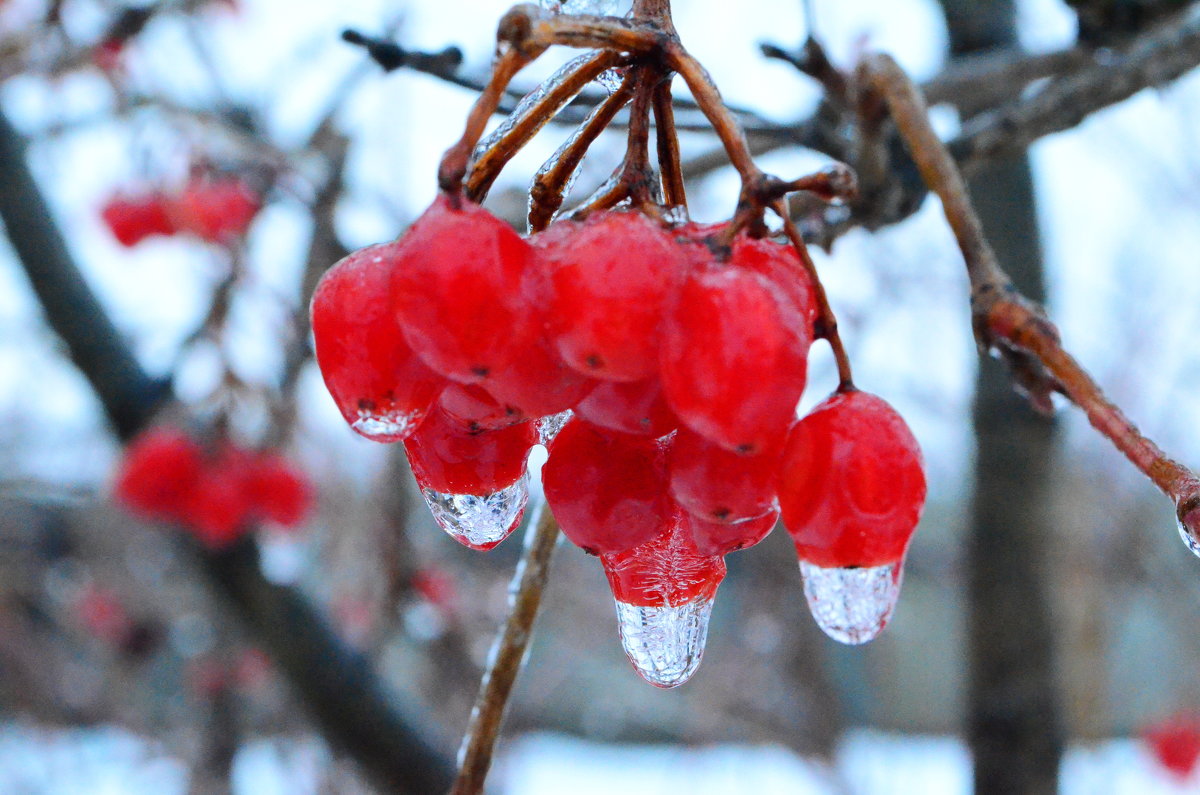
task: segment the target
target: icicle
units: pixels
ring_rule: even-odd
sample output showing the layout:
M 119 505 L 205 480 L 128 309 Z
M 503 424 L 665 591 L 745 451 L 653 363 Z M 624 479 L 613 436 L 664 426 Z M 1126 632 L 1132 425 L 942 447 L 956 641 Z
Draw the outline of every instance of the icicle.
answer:
M 889 621 L 898 598 L 902 574 L 902 562 L 874 567 L 842 568 L 823 568 L 801 560 L 800 569 L 803 577 L 805 593 L 811 614 L 823 631 L 832 638 L 846 644 L 862 644 L 874 639 Z
M 488 550 L 499 544 L 514 530 L 521 520 L 528 498 L 528 472 L 512 485 L 499 491 L 484 495 L 452 494 L 443 494 L 424 487 L 421 492 L 437 524 L 451 536 L 467 547 L 478 550 Z
M 1181 520 L 1177 525 L 1181 538 L 1189 550 L 1200 558 L 1200 543 L 1192 535 Z
M 357 433 L 373 441 L 384 442 L 395 442 L 406 438 L 423 417 L 424 413 L 420 411 L 404 412 L 398 410 L 382 411 L 359 408 L 355 421 L 350 425 Z
M 629 604 L 616 600 L 616 606 L 621 642 L 628 657 L 640 676 L 651 684 L 661 688 L 673 688 L 686 682 L 698 668 L 703 655 L 713 603 L 712 597 L 696 599 L 678 606 L 645 606 Z

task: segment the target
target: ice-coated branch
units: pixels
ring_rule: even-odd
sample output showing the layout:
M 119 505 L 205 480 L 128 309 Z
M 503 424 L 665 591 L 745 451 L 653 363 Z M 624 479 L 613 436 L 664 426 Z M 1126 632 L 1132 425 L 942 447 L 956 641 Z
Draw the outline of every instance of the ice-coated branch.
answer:
M 193 548 L 194 558 L 220 594 L 229 600 L 251 633 L 276 662 L 330 744 L 358 762 L 367 777 L 386 791 L 443 792 L 452 780 L 452 762 L 432 745 L 427 728 L 397 704 L 364 657 L 346 648 L 299 591 L 267 582 L 260 571 L 256 546 L 248 540 L 221 554 Z M 77 367 L 93 387 L 120 438 L 128 439 L 151 422 L 158 409 L 169 400 L 169 387 L 145 374 L 81 275 L 50 215 L 50 210 L 24 159 L 24 141 L 4 116 L 0 115 L 0 215 L 19 261 L 43 307 L 48 323 L 66 344 Z
M 1057 390 L 1081 408 L 1093 426 L 1175 503 L 1178 519 L 1195 542 L 1200 545 L 1200 477 L 1167 455 L 1140 431 L 1106 395 L 1081 365 L 1063 348 L 1058 332 L 1041 307 L 1020 294 L 1000 266 L 985 236 L 954 158 L 932 129 L 924 100 L 916 86 L 889 55 L 873 55 L 860 64 L 859 78 L 882 96 L 928 187 L 940 197 L 945 215 L 962 251 L 970 284 L 973 323 L 980 350 L 996 350 L 1008 361 L 1022 389 L 1028 393 L 1037 408 L 1049 409 L 1049 394 Z
M 477 795 L 481 793 L 492 759 L 507 704 L 517 676 L 522 666 L 549 573 L 550 560 L 559 537 L 559 528 L 548 507 L 543 505 L 539 516 L 527 529 L 524 549 L 510 585 L 509 612 L 491 651 L 459 755 L 460 768 L 450 795 Z

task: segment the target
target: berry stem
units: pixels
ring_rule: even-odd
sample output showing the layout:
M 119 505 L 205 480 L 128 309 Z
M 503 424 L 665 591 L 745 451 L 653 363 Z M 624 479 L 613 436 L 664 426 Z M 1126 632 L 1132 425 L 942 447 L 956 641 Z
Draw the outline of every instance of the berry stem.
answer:
M 439 188 L 451 196 L 461 195 L 463 177 L 466 173 L 468 161 L 484 131 L 488 121 L 497 108 L 509 83 L 518 71 L 533 60 L 515 48 L 505 49 L 496 61 L 490 80 L 470 111 L 462 136 L 443 156 L 438 173 Z
M 559 536 L 559 527 L 549 509 L 543 505 L 536 520 L 532 522 L 526 532 L 524 549 L 510 585 L 509 613 L 488 657 L 489 663 L 481 679 L 480 686 L 459 754 L 459 770 L 449 795 L 477 795 L 481 793 L 492 759 L 506 707 L 517 676 L 522 666 L 549 572 L 550 561 Z
M 883 98 L 927 186 L 940 197 L 946 217 L 962 251 L 971 288 L 973 323 L 980 350 L 999 350 L 1035 400 L 1047 405 L 1050 391 L 1061 392 L 1084 411 L 1092 425 L 1175 503 L 1178 519 L 1195 541 L 1200 541 L 1200 476 L 1168 456 L 1139 430 L 1105 394 L 1083 367 L 1063 348 L 1056 328 L 1047 318 L 1042 307 L 1020 294 L 999 264 L 985 237 L 959 169 L 929 123 L 925 101 L 918 89 L 889 55 L 872 55 L 859 64 L 858 80 Z
M 671 75 L 666 75 L 654 89 L 653 98 L 653 107 L 656 131 L 656 146 L 659 162 L 665 204 L 670 207 L 686 207 L 686 190 L 681 168 L 681 159 L 678 139 L 675 127 L 671 91 Z
M 554 162 L 543 167 L 531 184 L 528 222 L 531 231 L 538 232 L 546 228 L 566 198 L 566 187 L 587 151 L 603 130 L 607 128 L 621 108 L 625 106 L 633 95 L 635 84 L 632 78 L 627 76 L 615 92 L 606 100 L 596 107 L 563 149 L 556 153 Z
M 781 198 L 773 203 L 772 208 L 782 220 L 784 231 L 795 249 L 812 283 L 818 311 L 815 336 L 826 339 L 829 344 L 836 361 L 839 379 L 838 392 L 847 392 L 855 389 L 853 381 L 850 361 L 839 333 L 837 320 L 810 254 L 788 210 L 785 200 Z
M 648 151 L 651 102 L 655 76 L 649 66 L 634 67 L 630 76 L 637 86 L 630 110 L 627 147 L 622 178 L 633 205 L 650 206 L 655 202 L 651 186 L 654 176 L 650 164 Z
M 466 183 L 466 195 L 476 202 L 482 202 L 497 176 L 514 155 L 590 82 L 607 69 L 619 64 L 622 58 L 618 52 L 600 51 L 578 65 L 576 69 L 567 73 L 559 83 L 553 86 L 538 100 L 523 108 L 508 119 L 506 132 L 489 147 L 472 167 Z

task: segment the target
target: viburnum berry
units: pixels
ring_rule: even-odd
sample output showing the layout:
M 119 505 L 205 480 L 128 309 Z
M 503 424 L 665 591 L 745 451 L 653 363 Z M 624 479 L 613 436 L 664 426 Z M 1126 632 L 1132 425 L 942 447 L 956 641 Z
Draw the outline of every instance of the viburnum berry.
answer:
M 101 211 L 101 217 L 117 241 L 124 247 L 132 247 L 149 237 L 156 235 L 170 236 L 176 232 L 176 227 L 169 214 L 167 199 L 160 194 L 153 193 L 137 196 L 115 196 L 107 201 Z
M 422 488 L 445 494 L 487 495 L 510 486 L 524 475 L 528 453 L 538 438 L 533 422 L 527 421 L 490 431 L 470 432 L 448 416 L 444 410 L 437 407 L 405 442 L 405 448 L 417 482 Z
M 480 386 L 449 382 L 438 399 L 437 404 L 448 417 L 460 424 L 463 429 L 471 433 L 500 429 L 529 419 L 522 411 L 514 406 L 501 402 Z
M 393 272 L 393 300 L 396 317 L 409 344 L 429 367 L 446 377 L 464 383 L 481 383 L 502 370 L 527 348 L 537 331 L 523 298 L 521 284 L 534 256 L 531 247 L 508 225 L 474 203 L 441 195 L 397 242 L 397 262 Z
M 259 454 L 249 467 L 249 486 L 255 509 L 263 517 L 285 527 L 294 527 L 302 523 L 311 511 L 314 497 L 312 486 L 307 477 L 290 461 L 279 453 L 265 452 Z
M 210 548 L 217 549 L 227 546 L 244 536 L 249 530 L 255 508 L 255 496 L 251 487 L 254 459 L 248 452 L 231 444 L 225 443 L 207 460 L 204 468 L 188 494 L 184 504 L 182 520 L 199 541 Z
M 832 395 L 796 424 L 791 431 L 781 460 L 779 494 L 783 519 L 801 559 L 822 568 L 871 568 L 901 561 L 922 512 L 927 491 L 921 452 L 915 439 L 900 415 L 880 397 L 855 390 Z
M 730 451 L 752 455 L 772 447 L 790 425 L 806 382 L 806 358 L 811 339 L 811 328 L 780 299 L 780 289 L 763 275 L 738 267 L 734 261 L 730 266 L 697 272 L 684 283 L 666 321 L 661 352 L 661 376 L 665 400 L 688 428 Z
M 129 509 L 150 519 L 172 519 L 182 515 L 184 498 L 190 493 L 199 478 L 204 465 L 203 452 L 200 446 L 180 429 L 164 426 L 149 429 L 138 436 L 127 448 L 118 468 L 113 491 L 117 500 Z
M 705 555 L 698 550 L 681 517 L 677 514 L 662 526 L 654 537 L 634 547 L 618 552 L 602 554 L 601 560 L 614 597 L 618 601 L 630 605 L 663 607 L 680 605 L 700 599 L 711 599 L 727 571 L 723 559 L 720 555 Z
M 577 418 L 568 421 L 549 444 L 549 457 L 542 469 L 543 487 L 547 502 L 564 533 L 574 544 L 593 554 L 617 553 L 645 543 L 660 533 L 672 516 L 674 509 L 667 492 L 663 446 L 655 440 L 606 431 Z
M 399 262 L 396 243 L 364 247 L 342 259 L 324 274 L 314 293 L 311 304 L 311 318 L 317 360 L 326 386 L 347 423 L 358 433 L 373 441 L 394 442 L 406 438 L 419 425 L 445 385 L 445 379 L 428 368 L 408 346 L 389 301 L 392 274 Z
M 668 456 L 671 495 L 690 513 L 708 522 L 733 523 L 761 516 L 776 507 L 778 463 L 783 441 L 782 437 L 769 449 L 755 455 L 740 455 L 727 450 L 686 429 L 680 429 L 672 442 Z
M 582 418 L 595 425 L 608 429 L 642 436 L 659 437 L 669 434 L 678 427 L 679 421 L 663 399 L 661 385 L 656 377 L 640 381 L 628 382 L 600 381 L 575 407 L 575 412 Z
M 262 197 L 241 178 L 228 176 L 203 176 L 192 179 L 184 188 L 173 204 L 173 218 L 179 230 L 189 232 L 205 241 L 227 244 L 245 233 L 262 207 Z
M 669 233 L 656 222 L 637 212 L 598 212 L 582 223 L 564 222 L 538 246 L 550 293 L 549 324 L 559 352 L 568 365 L 592 377 L 617 381 L 639 381 L 655 375 L 663 311 L 686 273 L 686 257 Z
M 1142 734 L 1142 738 L 1158 762 L 1169 772 L 1179 780 L 1189 779 L 1200 761 L 1200 715 L 1182 712 L 1166 718 L 1146 728 Z
M 541 417 L 556 414 L 571 408 L 594 389 L 597 382 L 566 365 L 545 339 L 533 340 L 507 367 L 490 374 L 486 389 L 504 403 L 517 407 L 531 417 Z
M 772 531 L 778 522 L 780 514 L 778 508 L 772 508 L 760 516 L 731 523 L 710 522 L 690 514 L 685 515 L 685 521 L 697 550 L 704 555 L 723 555 L 750 547 L 765 539 Z

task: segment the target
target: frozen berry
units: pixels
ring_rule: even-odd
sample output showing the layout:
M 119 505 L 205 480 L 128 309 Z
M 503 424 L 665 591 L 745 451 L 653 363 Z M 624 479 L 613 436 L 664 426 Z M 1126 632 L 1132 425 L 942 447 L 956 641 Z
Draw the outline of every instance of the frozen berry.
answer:
M 789 435 L 781 462 L 779 495 L 784 523 L 793 538 L 800 559 L 823 568 L 876 567 L 901 561 L 921 514 L 927 490 L 921 453 L 913 435 L 899 414 L 879 397 L 856 390 L 832 395 L 796 424 Z
M 625 604 L 660 607 L 680 605 L 700 599 L 710 599 L 715 593 L 726 572 L 724 560 L 720 555 L 705 555 L 698 550 L 682 518 L 677 515 L 660 528 L 658 533 L 648 541 L 625 551 L 601 555 L 601 559 L 615 600 Z
M 709 522 L 733 523 L 760 516 L 775 507 L 777 470 L 783 438 L 779 438 L 771 448 L 756 455 L 741 455 L 730 452 L 685 429 L 680 429 L 672 443 L 668 457 L 671 494 L 687 511 Z
M 481 383 L 504 368 L 517 356 L 522 355 L 537 332 L 525 303 L 521 286 L 524 274 L 531 266 L 532 248 L 506 224 L 479 206 L 462 199 L 459 208 L 442 194 L 397 242 L 398 262 L 393 275 L 393 298 L 396 315 L 408 342 L 427 365 L 444 376 L 463 383 Z
M 773 508 L 760 516 L 732 523 L 720 523 L 708 521 L 690 514 L 686 515 L 686 521 L 697 549 L 704 555 L 723 555 L 753 546 L 766 538 L 774 528 L 779 518 L 779 509 Z
M 394 315 L 389 297 L 391 275 L 398 262 L 395 244 L 379 244 L 352 253 L 327 271 L 314 293 L 310 308 L 317 360 L 326 385 L 343 416 L 355 431 L 374 441 L 391 442 L 402 440 L 417 427 L 445 385 L 445 380 L 427 367 L 409 348 Z
M 549 323 L 561 356 L 573 368 L 592 377 L 617 381 L 640 381 L 655 374 L 663 311 L 686 272 L 686 259 L 667 231 L 639 212 L 599 212 L 580 225 L 567 222 L 549 235 L 539 249 L 550 287 L 551 301 Z
M 547 502 L 566 536 L 579 547 L 594 554 L 616 553 L 644 543 L 663 531 L 674 509 L 667 493 L 662 446 L 654 440 L 605 431 L 578 419 L 573 419 L 566 424 L 549 445 L 549 457 L 542 470 L 543 486 Z
M 806 381 L 806 358 L 811 339 L 810 328 L 778 298 L 778 289 L 762 275 L 734 266 L 694 273 L 685 283 L 667 321 L 661 356 L 661 376 L 665 399 L 684 425 L 727 450 L 752 455 L 764 450 L 777 440 L 791 423 Z
M 657 378 L 633 382 L 621 382 L 601 381 L 574 407 L 579 416 L 595 425 L 608 429 L 642 436 L 661 437 L 675 430 L 678 426 L 678 419 L 666 404 Z
M 529 450 L 538 441 L 534 422 L 527 421 L 496 430 L 472 433 L 464 429 L 441 409 L 435 409 L 404 445 L 415 476 L 420 486 L 442 494 L 484 495 L 499 491 L 513 484 L 524 474 Z

